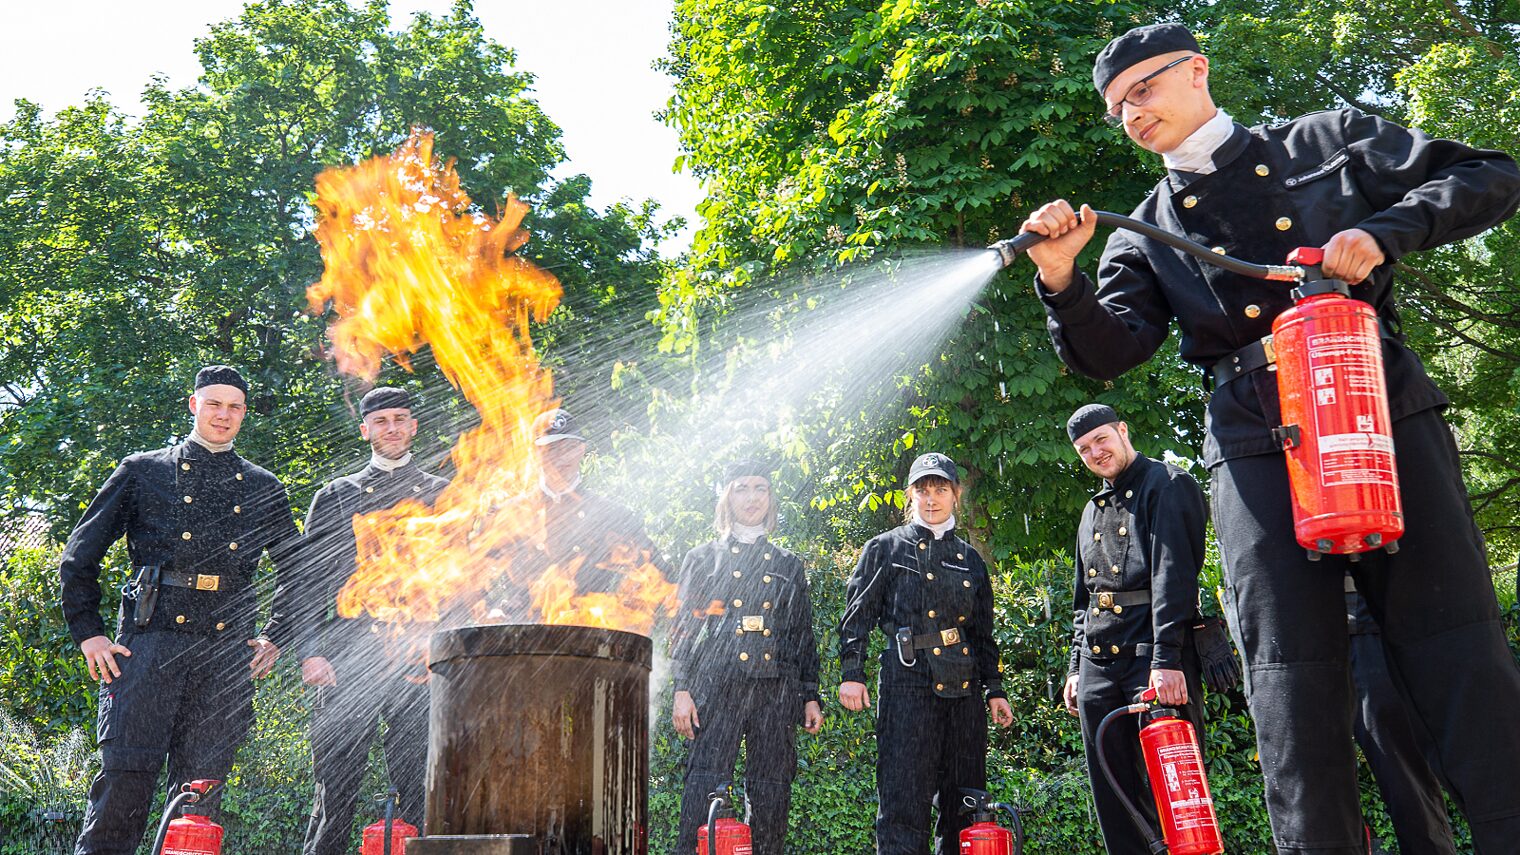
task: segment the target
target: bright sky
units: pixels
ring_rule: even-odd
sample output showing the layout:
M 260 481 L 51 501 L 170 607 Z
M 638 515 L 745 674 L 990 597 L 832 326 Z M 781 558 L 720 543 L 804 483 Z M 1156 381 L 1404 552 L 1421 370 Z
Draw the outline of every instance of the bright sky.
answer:
M 670 79 L 651 67 L 665 49 L 673 0 L 476 0 L 475 10 L 489 37 L 516 50 L 520 69 L 536 74 L 535 98 L 560 127 L 570 162 L 558 174 L 587 173 L 593 180 L 592 201 L 601 207 L 623 198 L 659 200 L 666 217 L 684 216 L 688 230 L 662 249 L 667 257 L 687 247 L 700 191 L 693 177 L 670 170 L 678 151 L 676 133 L 653 118 L 672 92 Z M 139 95 L 153 73 L 163 73 L 174 87 L 192 85 L 200 72 L 192 42 L 207 33 L 210 24 L 236 16 L 244 0 L 0 0 L 0 29 L 8 46 L 0 55 L 0 119 L 12 116 L 14 98 L 25 97 L 53 111 L 81 100 L 89 88 L 104 88 L 120 108 L 135 115 L 140 110 Z M 451 0 L 392 0 L 392 20 L 404 23 L 419 9 L 443 15 Z

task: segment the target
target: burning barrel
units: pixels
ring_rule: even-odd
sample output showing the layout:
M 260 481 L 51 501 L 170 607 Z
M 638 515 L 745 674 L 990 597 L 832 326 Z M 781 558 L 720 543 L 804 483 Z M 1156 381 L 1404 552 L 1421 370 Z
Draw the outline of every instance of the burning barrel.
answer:
M 432 637 L 430 730 L 425 829 L 428 837 L 408 843 L 408 855 L 562 855 L 645 855 L 647 846 L 648 691 L 652 650 L 650 638 L 631 633 L 583 626 L 527 625 L 481 625 L 441 631 Z

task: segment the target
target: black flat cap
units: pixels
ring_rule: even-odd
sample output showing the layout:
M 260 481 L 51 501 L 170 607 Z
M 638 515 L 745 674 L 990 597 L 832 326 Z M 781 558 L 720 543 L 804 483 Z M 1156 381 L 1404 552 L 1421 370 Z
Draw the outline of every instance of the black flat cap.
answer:
M 1132 29 L 1112 40 L 1097 56 L 1093 70 L 1093 83 L 1100 96 L 1122 72 L 1141 61 L 1164 54 L 1180 51 L 1202 52 L 1198 42 L 1187 28 L 1179 24 L 1168 23 L 1142 26 Z
M 906 484 L 910 487 L 919 480 L 926 477 L 935 476 L 941 477 L 953 483 L 959 483 L 957 466 L 952 459 L 945 455 L 931 452 L 919 456 L 911 465 Z
M 1118 415 L 1110 406 L 1094 403 L 1085 405 L 1074 412 L 1068 420 L 1067 425 L 1067 430 L 1070 440 L 1074 443 L 1081 437 L 1099 427 L 1121 421 Z
M 744 477 L 761 477 L 771 481 L 773 477 L 773 467 L 768 461 L 750 458 L 738 460 L 731 463 L 725 468 L 724 477 L 724 486 Z
M 361 418 L 366 417 L 373 412 L 389 409 L 406 409 L 410 410 L 412 406 L 410 394 L 406 390 L 395 387 L 376 387 L 365 394 L 360 403 L 360 410 Z
M 578 434 L 574 418 L 568 411 L 561 409 L 553 409 L 542 414 L 535 419 L 534 426 L 535 444 L 544 445 L 564 440 L 573 440 L 585 442 L 585 438 Z
M 249 390 L 248 384 L 238 370 L 230 366 L 224 365 L 213 365 L 201 368 L 196 375 L 194 385 L 195 390 L 214 385 L 228 385 L 239 389 L 246 395 Z

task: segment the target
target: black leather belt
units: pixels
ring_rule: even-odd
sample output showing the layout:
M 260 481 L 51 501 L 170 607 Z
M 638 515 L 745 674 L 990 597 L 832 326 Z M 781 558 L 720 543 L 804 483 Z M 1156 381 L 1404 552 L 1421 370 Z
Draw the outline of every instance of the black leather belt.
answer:
M 959 628 L 954 627 L 942 630 L 914 636 L 913 641 L 914 649 L 929 649 L 937 647 L 959 644 L 965 640 L 963 634 Z
M 1273 336 L 1268 335 L 1237 350 L 1215 363 L 1209 371 L 1212 375 L 1215 389 L 1262 368 L 1275 364 L 1276 354 L 1273 342 Z M 1380 339 L 1397 339 L 1398 335 L 1389 328 L 1388 322 L 1379 315 L 1378 324 Z
M 160 580 L 161 585 L 185 588 L 202 591 L 220 591 L 223 579 L 222 575 L 187 573 L 166 569 L 162 573 Z
M 1112 609 L 1130 607 L 1138 605 L 1147 604 L 1151 601 L 1151 592 L 1147 590 L 1112 592 L 1105 591 L 1097 592 L 1090 592 L 1090 602 L 1093 607 L 1101 609 Z
M 1148 658 L 1152 655 L 1154 644 L 1143 643 L 1130 646 L 1106 645 L 1097 645 L 1089 644 L 1083 647 L 1081 651 L 1083 656 L 1090 658 L 1102 657 L 1107 658 L 1129 657 Z

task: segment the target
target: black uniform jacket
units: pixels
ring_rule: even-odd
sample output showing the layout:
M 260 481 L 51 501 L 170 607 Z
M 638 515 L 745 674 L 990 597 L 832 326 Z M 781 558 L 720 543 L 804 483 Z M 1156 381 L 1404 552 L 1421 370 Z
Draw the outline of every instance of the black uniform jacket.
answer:
M 673 627 L 671 651 L 675 690 L 688 690 L 700 682 L 719 682 L 730 677 L 789 679 L 798 685 L 802 703 L 818 700 L 819 655 L 812 620 L 812 606 L 805 569 L 796 555 L 762 537 L 750 545 L 726 537 L 695 548 L 686 555 L 680 573 L 678 613 Z
M 930 687 L 941 697 L 966 697 L 983 688 L 988 698 L 1004 697 L 998 646 L 993 634 L 993 592 L 985 562 L 969 544 L 950 531 L 937 541 L 929 529 L 910 523 L 879 535 L 867 543 L 847 584 L 847 601 L 840 625 L 842 680 L 865 682 L 863 666 L 871 630 L 879 626 L 889 642 L 881 655 L 880 685 Z M 894 637 L 901 627 L 910 627 L 917 647 L 911 666 L 904 666 Z
M 1179 669 L 1198 607 L 1198 576 L 1205 558 L 1205 524 L 1207 515 L 1202 491 L 1196 481 L 1179 467 L 1137 455 L 1131 465 L 1086 504 L 1078 529 L 1074 599 L 1074 630 L 1069 672 L 1077 673 L 1081 655 L 1102 661 L 1149 652 L 1152 669 Z M 1149 592 L 1148 603 L 1143 596 L 1122 596 L 1130 592 Z
M 75 642 L 106 633 L 100 613 L 100 564 L 110 546 L 125 534 L 132 566 L 161 565 L 165 571 L 195 580 L 198 587 L 161 586 L 150 625 L 134 632 L 171 631 L 198 634 L 253 635 L 257 606 L 254 578 L 260 558 L 267 549 L 278 571 L 273 614 L 263 633 L 281 648 L 290 642 L 291 575 L 301 542 L 283 485 L 272 474 L 229 451 L 215 454 L 188 440 L 177 445 L 126 457 L 92 499 L 66 544 L 59 567 L 64 615 Z M 132 626 L 132 601 L 124 601 L 119 631 Z
M 1208 175 L 1172 171 L 1131 215 L 1249 262 L 1281 264 L 1296 246 L 1322 247 L 1335 233 L 1357 227 L 1376 238 L 1388 259 L 1351 293 L 1375 306 L 1385 328 L 1384 353 L 1392 419 L 1449 403 L 1399 337 L 1393 294 L 1393 263 L 1405 255 L 1475 235 L 1513 214 L 1520 203 L 1520 168 L 1504 153 L 1474 149 L 1348 109 L 1310 114 L 1279 125 L 1237 129 L 1213 157 L 1218 171 Z M 1275 318 L 1291 305 L 1290 284 L 1253 279 L 1227 272 L 1138 234 L 1117 229 L 1109 238 L 1099 264 L 1099 288 L 1078 271 L 1071 287 L 1055 295 L 1036 284 L 1047 308 L 1049 330 L 1060 358 L 1077 372 L 1109 380 L 1148 360 L 1167 336 L 1171 318 L 1179 320 L 1182 358 L 1205 369 L 1268 333 Z M 1209 404 L 1204 463 L 1211 467 L 1223 460 L 1280 450 L 1270 431 L 1280 422 L 1275 372 L 1259 371 L 1216 389 Z
M 405 499 L 430 506 L 447 485 L 447 480 L 422 471 L 414 462 L 389 472 L 370 464 L 359 472 L 339 478 L 324 486 L 314 497 L 306 519 L 305 532 L 306 543 L 301 564 L 303 597 L 313 606 L 313 613 L 308 613 L 299 633 L 301 658 L 320 657 L 331 659 L 340 654 L 351 654 L 375 648 L 376 621 L 364 616 L 348 619 L 337 616 L 336 597 L 356 568 L 356 540 L 353 527 L 353 517 L 392 507 Z

